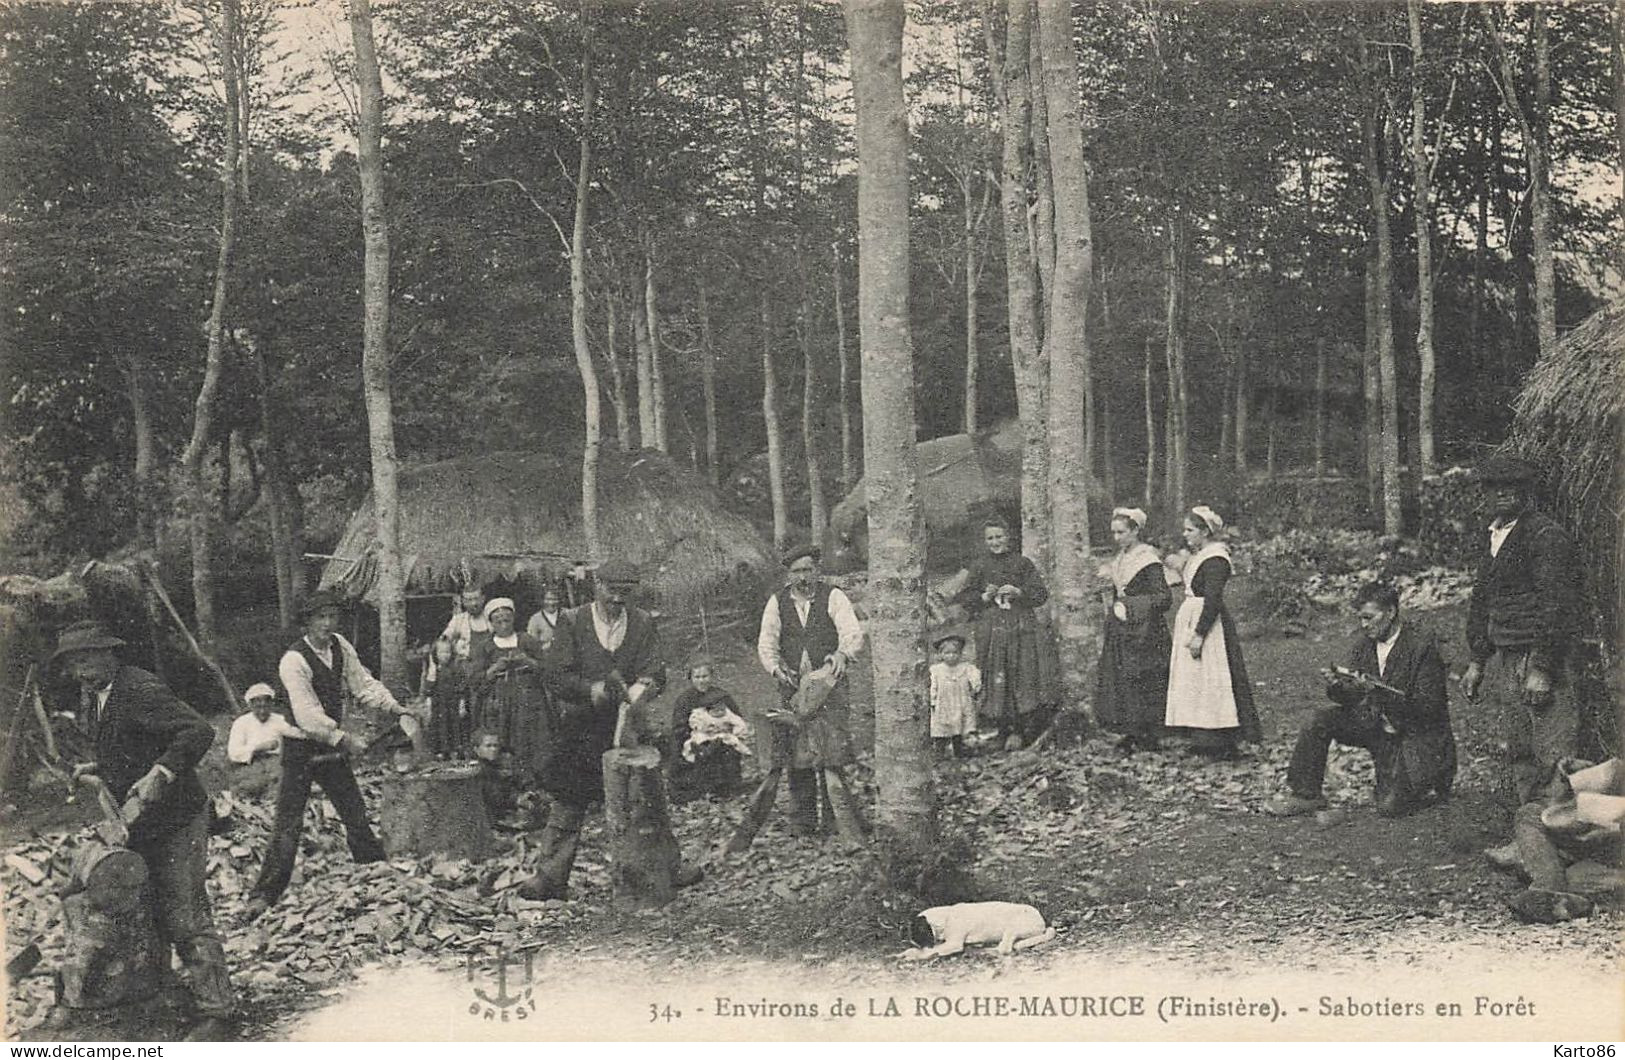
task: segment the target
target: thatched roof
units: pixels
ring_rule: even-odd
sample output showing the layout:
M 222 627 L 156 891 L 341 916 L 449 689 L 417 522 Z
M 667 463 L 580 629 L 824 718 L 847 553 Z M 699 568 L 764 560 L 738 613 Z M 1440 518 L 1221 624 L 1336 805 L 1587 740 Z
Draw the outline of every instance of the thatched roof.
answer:
M 501 579 L 552 583 L 588 556 L 580 522 L 581 467 L 579 458 L 504 450 L 403 469 L 399 479 L 401 548 L 409 566 L 409 592 L 453 592 L 469 581 L 480 583 Z M 599 465 L 599 516 L 605 559 L 636 563 L 643 569 L 643 598 L 671 614 L 693 612 L 700 601 L 753 594 L 777 566 L 769 547 L 747 521 L 726 511 L 714 489 L 700 476 L 652 450 L 627 455 L 606 449 Z M 352 515 L 321 580 L 322 587 L 339 586 L 355 598 L 370 593 L 375 576 L 376 535 L 370 494 Z
M 1593 599 L 1603 614 L 1605 643 L 1609 632 L 1619 629 L 1620 572 L 1625 563 L 1621 536 L 1622 498 L 1620 458 L 1625 407 L 1625 300 L 1615 300 L 1565 336 L 1554 353 L 1535 364 L 1514 404 L 1515 415 L 1509 447 L 1542 470 L 1554 513 L 1577 537 L 1583 551 Z
M 988 431 L 973 435 L 955 434 L 919 443 L 918 455 L 923 515 L 928 533 L 951 531 L 992 508 L 1007 510 L 1012 517 L 1019 511 L 1022 444 L 1021 424 L 1008 420 Z M 862 478 L 831 513 L 831 529 L 838 534 L 852 534 L 864 527 L 867 516 L 866 484 Z M 1106 500 L 1098 484 L 1091 484 L 1090 495 L 1096 502 Z

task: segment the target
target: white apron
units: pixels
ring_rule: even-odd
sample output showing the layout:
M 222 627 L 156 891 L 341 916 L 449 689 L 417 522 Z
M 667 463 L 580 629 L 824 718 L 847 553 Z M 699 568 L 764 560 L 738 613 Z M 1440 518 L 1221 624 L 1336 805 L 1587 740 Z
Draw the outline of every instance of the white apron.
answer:
M 1203 729 L 1228 729 L 1240 726 L 1231 678 L 1223 621 L 1216 621 L 1203 639 L 1200 659 L 1193 659 L 1188 649 L 1203 608 L 1204 599 L 1194 595 L 1192 585 L 1196 572 L 1206 559 L 1220 557 L 1230 563 L 1229 552 L 1221 542 L 1211 542 L 1190 558 L 1185 567 L 1185 596 L 1174 619 L 1165 725 Z

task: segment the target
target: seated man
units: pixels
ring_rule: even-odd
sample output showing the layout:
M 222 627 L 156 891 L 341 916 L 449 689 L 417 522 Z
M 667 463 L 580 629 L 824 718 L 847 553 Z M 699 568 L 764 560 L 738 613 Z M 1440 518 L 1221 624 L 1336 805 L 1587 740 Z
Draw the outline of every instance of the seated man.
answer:
M 1513 827 L 1518 864 L 1499 867 L 1520 868 L 1529 879 L 1529 887 L 1511 898 L 1508 904 L 1521 920 L 1542 923 L 1559 923 L 1590 915 L 1594 906 L 1585 891 L 1616 891 L 1620 885 L 1620 874 L 1604 867 L 1619 863 L 1621 830 L 1625 817 L 1625 772 L 1617 757 L 1597 766 L 1567 757 L 1559 762 L 1546 802 L 1528 802 L 1517 811 Z
M 234 721 L 228 737 L 227 758 L 235 765 L 247 765 L 259 758 L 279 754 L 284 735 L 297 734 L 296 728 L 281 714 L 276 711 L 275 692 L 267 683 L 255 683 L 244 693 L 249 710 Z
M 1326 806 L 1321 793 L 1330 742 L 1367 748 L 1372 753 L 1377 775 L 1376 807 L 1382 816 L 1400 817 L 1432 801 L 1447 798 L 1455 775 L 1456 753 L 1446 699 L 1446 670 L 1434 638 L 1400 621 L 1398 592 L 1388 584 L 1372 583 L 1361 587 L 1354 600 L 1362 628 L 1345 666 L 1326 673 L 1328 694 L 1336 705 L 1319 709 L 1298 739 L 1288 770 L 1289 792 L 1271 801 L 1264 809 L 1275 816 L 1293 816 L 1311 812 Z

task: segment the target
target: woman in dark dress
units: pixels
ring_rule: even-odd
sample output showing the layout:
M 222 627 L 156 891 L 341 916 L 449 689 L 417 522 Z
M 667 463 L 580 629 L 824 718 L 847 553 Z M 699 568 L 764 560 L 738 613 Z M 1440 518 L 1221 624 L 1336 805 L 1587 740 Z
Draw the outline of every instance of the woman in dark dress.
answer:
M 485 614 L 491 625 L 490 634 L 475 640 L 470 653 L 471 696 L 478 705 L 480 728 L 496 733 L 521 772 L 520 781 L 529 788 L 536 778 L 525 775 L 537 757 L 538 748 L 545 745 L 552 715 L 551 695 L 544 681 L 543 662 L 544 649 L 538 640 L 514 629 L 514 604 L 507 598 L 495 598 L 486 605 Z
M 1223 589 L 1234 571 L 1228 550 L 1219 537 L 1225 527 L 1222 518 L 1208 506 L 1198 505 L 1184 519 L 1183 537 L 1192 554 L 1183 567 L 1185 595 L 1174 621 L 1165 725 L 1192 730 L 1194 752 L 1216 758 L 1234 757 L 1240 740 L 1258 741 L 1261 734 L 1236 626 L 1224 603 Z
M 1031 560 L 1012 550 L 1013 536 L 1007 523 L 997 518 L 986 521 L 982 534 L 988 552 L 969 568 L 969 579 L 959 598 L 977 612 L 976 660 L 983 677 L 984 699 L 978 716 L 997 725 L 1007 750 L 1019 749 L 1041 733 L 1059 701 L 1056 658 L 1050 628 L 1037 609 L 1048 600 L 1048 591 Z
M 1156 749 L 1166 710 L 1171 640 L 1165 616 L 1172 603 L 1160 554 L 1140 538 L 1147 517 L 1143 509 L 1117 508 L 1112 513 L 1111 530 L 1120 552 L 1101 568 L 1101 575 L 1111 582 L 1111 589 L 1102 592 L 1105 607 L 1103 649 L 1099 667 L 1095 709 L 1097 718 L 1104 729 L 1123 734 L 1118 746 L 1125 751 Z

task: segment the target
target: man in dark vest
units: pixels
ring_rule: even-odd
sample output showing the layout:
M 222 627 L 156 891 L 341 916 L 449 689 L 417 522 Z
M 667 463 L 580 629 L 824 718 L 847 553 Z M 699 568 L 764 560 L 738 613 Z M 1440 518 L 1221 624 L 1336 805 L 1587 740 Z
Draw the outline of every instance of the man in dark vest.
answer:
M 649 725 L 648 705 L 663 689 L 667 679 L 656 624 L 649 612 L 628 603 L 641 581 L 634 567 L 607 565 L 595 571 L 593 601 L 561 619 L 547 661 L 551 671 L 543 676 L 554 684 L 560 713 L 539 756 L 536 771 L 552 802 L 541 839 L 536 874 L 521 885 L 521 895 L 534 900 L 567 898 L 568 884 L 588 806 L 603 797 L 602 755 L 613 746 L 622 705 L 628 705 L 628 731 L 622 734 L 623 745 L 646 736 Z
M 1491 516 L 1470 601 L 1467 634 L 1471 661 L 1462 681 L 1468 699 L 1478 699 L 1487 676 L 1509 763 L 1502 783 L 1511 791 L 1513 809 L 1535 800 L 1561 759 L 1578 755 L 1580 708 L 1573 675 L 1574 647 L 1583 603 L 1582 573 L 1573 541 L 1561 525 L 1533 505 L 1537 472 L 1522 460 L 1502 456 L 1491 458 L 1480 471 Z M 1503 863 L 1515 857 L 1513 843 L 1490 853 L 1491 859 Z
M 727 847 L 731 853 L 746 850 L 772 807 L 780 775 L 788 770 L 791 801 L 790 831 L 797 836 L 815 835 L 819 830 L 820 780 L 834 824 L 850 842 L 862 840 L 862 827 L 841 770 L 854 759 L 850 739 L 847 668 L 863 644 L 864 633 L 848 596 L 840 589 L 823 583 L 819 574 L 820 549 L 805 544 L 788 550 L 782 557 L 789 576 L 788 584 L 768 598 L 762 614 L 757 645 L 760 665 L 777 680 L 781 701 L 779 710 L 769 712 L 769 773 L 752 797 L 745 819 Z
M 387 688 L 362 665 L 353 646 L 336 632 L 342 616 L 343 600 L 331 592 L 319 592 L 307 597 L 300 608 L 305 634 L 283 653 L 278 670 L 298 731 L 283 738 L 282 773 L 269 846 L 246 911 L 251 920 L 277 902 L 291 878 L 312 781 L 319 784 L 341 819 L 351 854 L 358 864 L 384 860 L 385 854 L 369 823 L 365 803 L 348 759 L 365 751 L 365 741 L 343 728 L 348 699 L 395 714 L 407 713 Z
M 76 767 L 75 773 L 99 776 L 123 811 L 129 830 L 128 847 L 144 859 L 149 873 L 149 894 L 160 939 L 176 948 L 188 973 L 201 1022 L 191 1030 L 189 1038 L 210 1040 L 228 1037 L 235 1004 L 221 937 L 215 927 L 206 886 L 209 809 L 195 767 L 214 740 L 213 728 L 150 672 L 120 663 L 115 651 L 125 644 L 92 621 L 74 623 L 62 632 L 54 657 L 85 693 L 95 762 Z

